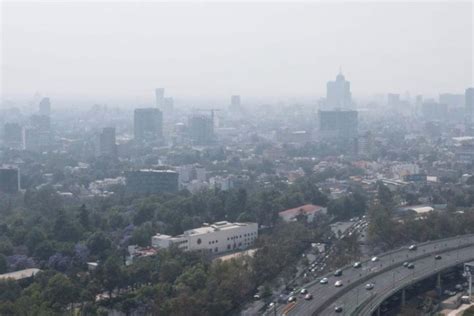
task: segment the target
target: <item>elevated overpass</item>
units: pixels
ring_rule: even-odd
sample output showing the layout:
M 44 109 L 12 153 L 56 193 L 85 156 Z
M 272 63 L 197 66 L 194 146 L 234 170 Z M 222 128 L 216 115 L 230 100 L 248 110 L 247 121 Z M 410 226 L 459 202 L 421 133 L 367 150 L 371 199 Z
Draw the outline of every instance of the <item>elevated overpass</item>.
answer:
M 358 315 L 365 316 L 375 312 L 384 300 L 399 291 L 410 285 L 428 277 L 435 275 L 441 271 L 474 259 L 474 235 L 464 235 L 445 239 L 427 242 L 417 245 L 417 250 L 411 252 L 407 246 L 378 256 L 379 260 L 375 262 L 369 260 L 363 261 L 360 268 L 354 268 L 350 265 L 344 267 L 342 276 L 336 277 L 332 273 L 322 277 L 328 278 L 328 284 L 319 284 L 320 278 L 305 285 L 305 287 L 313 296 L 313 300 L 305 301 L 302 296 L 298 296 L 296 303 L 289 309 L 281 309 L 276 312 L 280 315 Z M 414 268 L 410 269 L 403 266 L 404 261 L 414 263 Z M 371 290 L 366 290 L 365 285 L 372 282 L 375 287 Z M 343 286 L 335 288 L 334 283 L 338 280 L 342 281 Z M 336 306 L 342 307 L 342 311 L 338 312 L 334 311 Z M 440 255 L 442 259 L 436 260 L 435 255 Z

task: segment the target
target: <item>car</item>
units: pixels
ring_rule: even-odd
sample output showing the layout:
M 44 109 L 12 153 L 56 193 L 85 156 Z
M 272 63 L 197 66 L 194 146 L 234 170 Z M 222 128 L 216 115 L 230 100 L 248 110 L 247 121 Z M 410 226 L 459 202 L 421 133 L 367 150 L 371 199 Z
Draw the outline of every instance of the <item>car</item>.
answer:
M 411 244 L 413 245 L 410 245 L 408 249 L 411 251 L 413 251 L 417 250 L 417 246 L 415 244 Z
M 374 284 L 372 283 L 367 283 L 365 286 L 366 290 L 372 290 L 374 288 Z
M 327 278 L 323 278 L 318 282 L 321 284 L 327 284 L 328 283 L 328 279 Z
M 335 306 L 334 311 L 337 313 L 341 313 L 343 311 L 343 307 L 341 306 Z
M 409 263 L 407 267 L 409 269 L 414 269 L 415 267 L 415 265 L 413 263 Z
M 361 266 L 361 262 L 356 262 L 353 264 L 353 268 L 360 268 Z
M 371 260 L 372 262 L 376 262 L 379 261 L 379 258 L 376 256 L 372 257 Z
M 337 280 L 334 285 L 336 287 L 341 287 L 343 284 L 344 283 L 340 280 Z
M 287 299 L 288 303 L 295 302 L 296 301 L 296 297 L 294 296 L 289 296 L 288 301 Z
M 256 300 L 260 300 L 261 296 L 258 294 L 256 294 L 252 297 Z
M 343 273 L 344 272 L 340 269 L 339 269 L 334 272 L 334 276 L 341 276 Z
M 435 255 L 434 259 L 435 257 L 435 260 L 439 260 L 443 258 L 442 257 L 441 255 Z
M 300 294 L 302 294 L 303 295 L 308 293 L 307 289 L 304 288 L 300 290 Z
M 407 262 L 404 262 L 403 265 L 403 267 L 409 267 L 407 266 L 411 263 Z
M 311 300 L 313 298 L 312 294 L 309 293 L 305 295 L 304 298 L 306 300 Z

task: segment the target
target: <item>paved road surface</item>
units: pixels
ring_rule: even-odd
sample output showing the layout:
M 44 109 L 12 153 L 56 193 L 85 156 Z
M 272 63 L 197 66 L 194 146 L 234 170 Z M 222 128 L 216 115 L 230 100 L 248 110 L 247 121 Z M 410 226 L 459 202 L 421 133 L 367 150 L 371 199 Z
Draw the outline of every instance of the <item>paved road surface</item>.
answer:
M 358 269 L 349 266 L 344 268 L 342 277 L 335 277 L 331 274 L 326 276 L 329 280 L 329 284 L 323 285 L 318 283 L 319 279 L 310 283 L 306 287 L 313 296 L 313 300 L 305 301 L 302 297 L 298 297 L 297 303 L 287 315 L 349 315 L 356 310 L 357 306 L 362 305 L 365 301 L 367 305 L 365 312 L 381 302 L 382 298 L 387 296 L 393 287 L 401 286 L 419 278 L 423 278 L 447 267 L 470 260 L 474 259 L 474 234 L 437 241 L 419 244 L 417 251 L 409 251 L 406 247 L 381 255 L 378 262 L 367 261 L 362 263 L 362 267 Z M 415 269 L 409 269 L 401 266 L 406 260 L 415 263 Z M 365 284 L 370 282 L 375 284 L 374 290 L 369 291 L 365 289 Z M 343 313 L 334 313 L 335 305 L 343 307 Z M 334 287 L 335 280 L 341 280 L 344 285 L 339 288 Z M 441 260 L 434 260 L 434 253 L 443 255 Z M 282 315 L 284 306 L 278 309 L 277 314 Z M 362 313 L 359 315 L 368 315 Z

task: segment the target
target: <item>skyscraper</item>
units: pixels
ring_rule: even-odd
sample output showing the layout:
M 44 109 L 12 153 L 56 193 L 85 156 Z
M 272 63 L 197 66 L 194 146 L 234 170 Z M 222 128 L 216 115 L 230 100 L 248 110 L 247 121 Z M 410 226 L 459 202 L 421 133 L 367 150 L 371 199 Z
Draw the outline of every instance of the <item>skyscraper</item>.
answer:
M 241 99 L 240 95 L 232 95 L 231 97 L 231 101 L 229 110 L 233 112 L 237 112 L 241 110 Z
M 23 142 L 23 131 L 21 126 L 17 123 L 6 123 L 4 126 L 4 144 L 8 147 L 12 147 L 16 148 L 21 146 Z
M 335 81 L 329 81 L 327 84 L 326 107 L 328 109 L 352 109 L 352 104 L 350 88 L 350 82 L 345 80 L 345 78 L 341 72 L 337 76 Z
M 102 130 L 99 141 L 100 141 L 100 154 L 103 155 L 107 156 L 111 156 L 113 157 L 117 155 L 116 134 L 115 128 L 113 127 L 106 127 L 102 129 Z
M 358 128 L 358 111 L 342 110 L 335 110 L 333 111 L 318 111 L 319 121 L 319 130 L 321 138 L 330 139 L 339 139 L 341 140 L 353 138 L 357 138 Z
M 141 108 L 139 109 L 135 109 L 134 114 L 134 136 L 136 140 L 143 140 L 154 141 L 161 140 L 163 135 L 163 118 L 162 113 L 159 109 L 155 108 Z
M 47 97 L 45 97 L 40 101 L 39 106 L 39 114 L 45 116 L 49 116 L 50 114 L 51 108 L 50 99 Z
M 213 121 L 210 117 L 202 115 L 195 115 L 190 118 L 189 123 L 189 135 L 195 145 L 207 145 L 213 142 L 214 138 L 214 130 Z
M 400 98 L 400 94 L 393 93 L 389 93 L 388 95 L 387 93 L 387 103 L 388 107 L 393 108 L 397 108 L 400 106 L 401 102 Z
M 156 88 L 155 91 L 156 105 L 158 109 L 163 110 L 164 102 L 164 88 Z

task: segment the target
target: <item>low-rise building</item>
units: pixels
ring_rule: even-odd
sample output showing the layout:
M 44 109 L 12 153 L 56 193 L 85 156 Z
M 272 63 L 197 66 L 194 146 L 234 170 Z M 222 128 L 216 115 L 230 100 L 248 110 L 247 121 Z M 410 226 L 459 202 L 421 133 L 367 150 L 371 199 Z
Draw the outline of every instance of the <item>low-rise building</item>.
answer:
M 141 169 L 142 170 L 130 171 L 126 173 L 126 183 L 127 191 L 138 194 L 151 194 L 158 193 L 169 192 L 173 193 L 178 191 L 178 173 L 172 170 Z
M 288 222 L 295 221 L 299 215 L 306 216 L 308 222 L 312 222 L 317 215 L 322 215 L 327 213 L 327 208 L 317 205 L 307 204 L 298 207 L 279 212 L 279 216 L 283 221 Z
M 238 249 L 244 249 L 249 247 L 258 236 L 258 223 L 232 223 L 225 221 L 221 221 L 211 225 L 205 224 L 201 227 L 185 231 L 183 234 L 174 237 L 162 234 L 158 234 L 152 237 L 152 247 L 157 248 L 167 248 L 172 245 L 176 245 L 184 251 L 193 251 L 198 250 L 213 253 L 220 253 Z

